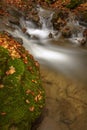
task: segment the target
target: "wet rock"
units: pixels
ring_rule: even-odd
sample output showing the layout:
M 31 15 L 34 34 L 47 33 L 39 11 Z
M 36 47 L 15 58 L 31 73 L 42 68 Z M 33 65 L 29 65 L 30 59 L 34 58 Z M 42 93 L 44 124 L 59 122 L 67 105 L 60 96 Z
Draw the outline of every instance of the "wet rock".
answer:
M 20 18 L 19 17 L 23 16 L 23 12 L 22 12 L 16 8 L 14 7 L 8 6 L 7 9 L 8 13 L 12 16 L 16 17 Z
M 13 24 L 19 25 L 20 23 L 19 22 L 19 18 L 13 16 L 9 16 L 8 21 Z
M 37 8 L 33 8 L 33 6 L 29 12 L 29 9 L 25 15 L 26 20 L 32 21 L 37 27 L 40 25 L 40 19 L 38 15 L 38 13 L 36 9 Z
M 50 38 L 53 38 L 53 34 L 51 33 L 50 32 L 48 37 Z
M 87 23 L 83 21 L 79 21 L 79 24 L 83 26 L 87 27 Z
M 25 33 L 26 33 L 27 29 L 26 28 L 22 28 L 22 32 Z
M 87 23 L 87 10 L 83 11 L 79 11 L 79 17 L 80 21 L 85 22 L 83 23 Z M 87 7 L 86 6 L 86 8 L 87 8 Z
M 15 40 L 21 44 L 23 44 L 23 40 L 21 38 L 15 37 L 14 38 Z
M 39 22 L 39 16 L 37 15 L 36 14 L 33 18 L 33 19 L 35 22 Z
M 87 42 L 87 28 L 86 28 L 83 33 L 83 35 L 86 39 Z
M 29 39 L 31 36 L 27 31 L 26 33 L 26 34 L 28 37 Z
M 52 22 L 54 29 L 59 30 L 60 28 L 65 26 L 66 24 L 66 20 L 64 19 L 67 19 L 68 15 L 68 13 L 67 12 L 59 11 L 55 11 L 55 13 L 53 15 Z
M 14 7 L 7 5 L 7 9 L 6 10 L 9 15 L 9 16 L 6 17 L 10 23 L 17 25 L 20 25 L 20 17 L 24 16 L 23 11 L 21 11 Z
M 54 29 L 59 30 L 60 30 L 60 28 L 65 26 L 66 24 L 65 20 L 64 20 L 60 18 L 56 19 L 58 20 L 52 20 Z
M 66 39 L 67 38 L 71 37 L 72 33 L 71 29 L 68 27 L 64 27 L 66 28 L 63 28 L 61 32 L 62 32 L 62 37 L 63 35 Z
M 31 38 L 35 40 L 38 40 L 39 38 L 37 36 L 33 35 L 31 35 Z
M 85 45 L 87 42 L 87 27 L 83 32 L 83 36 L 84 38 L 80 41 L 80 45 Z
M 80 45 L 82 45 L 82 46 L 86 44 L 87 42 L 86 38 L 84 38 L 80 41 Z

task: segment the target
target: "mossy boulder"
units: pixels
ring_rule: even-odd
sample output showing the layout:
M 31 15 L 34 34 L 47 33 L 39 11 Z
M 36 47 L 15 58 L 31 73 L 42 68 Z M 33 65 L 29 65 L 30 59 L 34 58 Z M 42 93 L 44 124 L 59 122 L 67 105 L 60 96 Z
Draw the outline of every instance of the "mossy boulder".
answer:
M 70 0 L 70 3 L 66 5 L 67 8 L 74 9 L 75 8 L 82 3 L 82 0 Z
M 43 89 L 41 85 L 40 73 L 39 68 L 39 64 L 38 62 L 34 60 L 33 56 L 27 51 L 26 51 L 24 47 L 10 36 L 4 33 L 0 33 L 0 130 L 12 130 L 12 127 L 15 126 L 17 130 L 30 130 L 32 122 L 34 122 L 40 115 L 44 106 L 45 98 L 44 90 Z

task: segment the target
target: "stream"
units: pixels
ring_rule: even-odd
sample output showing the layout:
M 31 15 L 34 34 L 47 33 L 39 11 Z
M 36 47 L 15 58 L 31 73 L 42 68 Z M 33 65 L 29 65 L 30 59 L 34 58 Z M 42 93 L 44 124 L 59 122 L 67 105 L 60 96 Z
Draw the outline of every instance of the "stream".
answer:
M 40 21 L 42 26 L 38 29 L 35 24 L 30 21 L 26 21 L 22 18 L 20 18 L 20 22 L 21 26 L 27 29 L 25 34 L 22 32 L 21 28 L 15 25 L 12 26 L 16 27 L 14 31 L 9 30 L 5 30 L 7 31 L 15 37 L 18 37 L 22 39 L 24 47 L 34 56 L 36 60 L 38 60 L 41 66 L 41 73 L 44 89 L 45 87 L 46 93 L 46 106 L 42 122 L 40 124 L 35 130 L 83 130 L 81 129 L 87 130 L 87 99 L 87 85 L 86 87 L 87 81 L 87 50 L 79 47 L 79 42 L 83 37 L 82 32 L 84 31 L 85 27 L 81 26 L 78 21 L 73 21 L 70 19 L 68 23 L 68 25 L 72 26 L 73 30 L 76 30 L 76 35 L 74 32 L 72 37 L 67 39 L 61 37 L 61 33 L 54 30 L 53 29 L 52 25 L 51 20 L 53 13 L 53 12 L 39 8 L 38 9 L 39 14 L 40 18 Z M 50 39 L 49 34 L 53 34 L 51 38 Z
M 85 28 L 86 27 L 81 26 L 78 21 L 71 21 L 71 18 L 67 24 L 73 27 L 74 32 L 71 38 L 68 38 L 68 40 L 61 38 L 61 33 L 54 30 L 53 29 L 51 21 L 53 13 L 53 12 L 39 8 L 38 11 L 39 11 L 40 21 L 42 26 L 41 28 L 37 28 L 35 24 L 30 21 L 25 21 L 22 17 L 20 20 L 20 24 L 22 27 L 27 29 L 26 33 L 23 33 L 21 29 L 18 26 L 14 25 L 15 29 L 14 31 L 5 30 L 7 31 L 13 35 L 14 37 L 18 37 L 22 39 L 23 40 L 23 44 L 27 50 L 29 50 L 32 55 L 40 62 L 40 64 L 47 66 L 56 71 L 59 71 L 69 77 L 73 78 L 74 80 L 78 80 L 81 82 L 87 82 L 86 73 L 87 75 L 87 51 L 84 49 L 77 47 L 81 44 L 79 42 L 83 37 L 83 35 L 82 34 Z M 49 34 L 52 34 L 53 38 L 49 38 Z

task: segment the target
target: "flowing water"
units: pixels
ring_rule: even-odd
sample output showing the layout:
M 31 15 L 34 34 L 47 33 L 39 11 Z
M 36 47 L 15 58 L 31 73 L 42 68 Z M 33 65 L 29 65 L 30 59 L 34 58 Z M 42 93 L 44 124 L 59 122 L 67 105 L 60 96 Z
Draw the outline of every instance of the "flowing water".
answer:
M 23 40 L 24 45 L 26 48 L 26 49 L 30 51 L 33 55 L 40 63 L 48 66 L 67 75 L 68 76 L 77 80 L 79 80 L 83 82 L 86 82 L 86 78 L 87 79 L 85 75 L 87 74 L 87 67 L 86 69 L 87 63 L 87 51 L 80 48 L 77 48 L 75 47 L 79 45 L 79 40 L 83 38 L 82 32 L 86 28 L 79 25 L 79 22 L 71 19 L 68 21 L 67 25 L 72 27 L 73 33 L 72 38 L 70 38 L 67 40 L 63 38 L 64 39 L 60 40 L 61 33 L 59 32 L 54 31 L 52 25 L 51 21 L 53 13 L 54 12 L 43 10 L 45 9 L 39 8 L 38 11 L 39 11 L 40 21 L 42 26 L 41 28 L 37 28 L 35 24 L 30 21 L 24 21 L 23 17 L 22 19 L 21 17 L 20 22 L 21 26 L 26 28 L 27 30 L 25 34 L 22 31 L 19 27 L 15 26 L 15 31 L 11 32 L 9 31 L 13 36 L 22 38 Z M 49 38 L 49 36 L 50 32 L 53 36 L 53 38 Z M 55 43 L 61 45 L 62 43 L 62 46 L 55 45 Z M 30 36 L 32 37 L 28 37 L 28 33 Z M 57 35 L 55 34 L 58 33 Z M 68 47 L 67 45 L 68 42 Z
M 83 37 L 82 33 L 85 28 L 85 27 L 79 25 L 79 22 L 73 19 L 73 21 L 70 19 L 67 24 L 70 26 L 72 26 L 73 32 L 72 38 L 67 39 L 61 38 L 61 33 L 54 30 L 53 29 L 51 21 L 53 13 L 53 12 L 47 10 L 47 11 L 41 8 L 38 8 L 39 15 L 40 17 L 40 21 L 42 26 L 38 29 L 35 24 L 30 21 L 26 21 L 22 18 L 21 17 L 20 22 L 21 26 L 26 28 L 27 29 L 26 33 L 23 33 L 21 29 L 17 26 L 15 26 L 15 30 L 11 31 L 7 30 L 9 32 L 15 37 L 19 37 L 23 39 L 23 44 L 26 48 L 28 50 L 32 53 L 36 60 L 40 62 L 41 66 L 45 66 L 47 68 L 41 67 L 41 69 L 43 84 L 46 90 L 46 109 L 44 119 L 41 124 L 37 129 L 38 130 L 83 130 L 81 129 L 87 130 L 87 126 L 85 122 L 87 122 L 87 117 L 85 121 L 82 120 L 85 119 L 85 113 L 87 113 L 86 104 L 87 106 L 87 90 L 86 86 L 87 82 L 87 51 L 84 49 L 78 47 L 79 43 L 78 41 L 82 39 Z M 52 34 L 52 38 L 49 38 L 49 34 Z M 85 128 L 81 126 L 81 121 L 85 127 Z M 82 115 L 83 117 L 80 116 Z

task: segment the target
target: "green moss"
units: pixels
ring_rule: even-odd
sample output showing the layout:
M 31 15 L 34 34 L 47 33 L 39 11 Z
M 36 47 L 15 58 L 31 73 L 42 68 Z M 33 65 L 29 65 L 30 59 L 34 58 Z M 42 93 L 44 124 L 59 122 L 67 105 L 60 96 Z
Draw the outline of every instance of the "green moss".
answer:
M 54 3 L 56 0 L 46 0 L 44 1 L 50 4 Z
M 71 0 L 69 4 L 65 6 L 68 8 L 73 9 L 75 8 L 82 3 L 82 0 Z
M 6 63 L 9 57 L 9 54 L 7 50 L 1 47 L 0 48 L 0 52 L 3 52 L 1 53 L 0 54 L 0 77 L 1 77 L 4 75 Z M 0 79 L 1 82 L 1 78 Z
M 21 76 L 24 72 L 25 66 L 24 68 L 24 64 L 21 59 L 10 59 L 12 58 L 8 59 L 8 61 L 7 65 L 6 70 L 10 70 L 9 69 L 11 66 L 15 68 L 15 73 L 11 75 L 5 75 L 3 78 L 3 83 L 7 85 L 8 83 L 9 86 L 13 86 L 11 85 L 16 86 L 19 84 L 20 84 Z
M 18 47 L 17 49 L 19 53 L 20 50 L 20 58 L 12 57 L 11 55 L 11 51 L 10 53 L 9 48 L 4 48 L 3 43 L 0 47 L 0 130 L 10 130 L 15 126 L 17 130 L 30 130 L 32 122 L 34 122 L 40 115 L 45 102 L 45 96 L 44 91 L 41 84 L 40 74 L 39 69 L 36 64 L 36 63 L 30 54 L 26 52 L 26 51 L 22 45 L 21 46 L 16 43 L 17 44 L 13 43 Z M 25 59 L 27 59 L 27 61 L 25 64 Z M 10 37 L 7 37 L 7 41 L 9 38 Z

